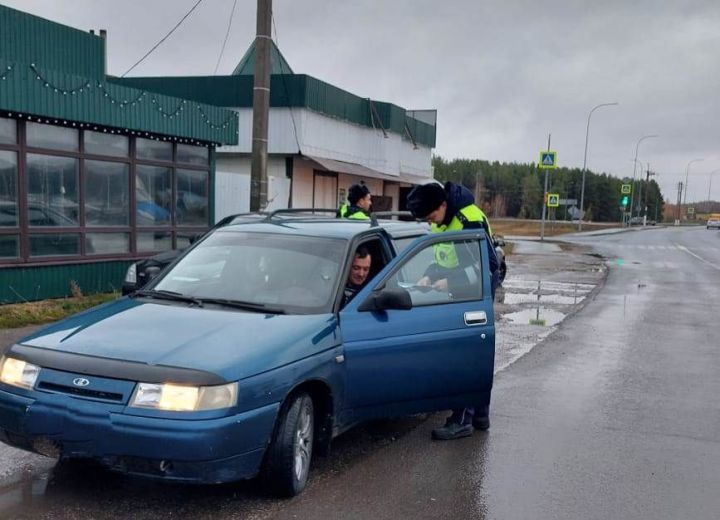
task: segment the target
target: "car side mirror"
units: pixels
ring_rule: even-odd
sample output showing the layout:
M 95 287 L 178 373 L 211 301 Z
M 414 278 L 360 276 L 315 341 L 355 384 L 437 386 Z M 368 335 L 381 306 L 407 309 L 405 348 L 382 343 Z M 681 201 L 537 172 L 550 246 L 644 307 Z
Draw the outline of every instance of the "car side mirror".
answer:
M 189 237 L 189 242 L 190 244 L 194 244 L 196 242 L 206 234 L 204 233 L 199 233 Z
M 156 266 L 150 266 L 145 269 L 145 273 L 146 279 L 148 282 L 153 279 L 159 274 L 161 270 L 160 267 Z
M 494 238 L 494 246 L 497 247 L 505 247 L 506 243 L 505 243 L 504 239 L 500 238 Z
M 358 308 L 359 311 L 373 311 L 392 310 L 408 310 L 412 309 L 412 300 L 409 292 L 401 288 L 396 289 L 386 289 L 379 291 L 373 291 L 363 303 Z

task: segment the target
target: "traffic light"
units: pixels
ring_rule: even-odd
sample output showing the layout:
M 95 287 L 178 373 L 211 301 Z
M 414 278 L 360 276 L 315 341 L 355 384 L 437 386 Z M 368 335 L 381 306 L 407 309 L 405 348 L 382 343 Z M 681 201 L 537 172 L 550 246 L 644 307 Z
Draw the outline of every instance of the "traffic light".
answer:
M 629 203 L 629 197 L 627 196 L 623 196 L 621 200 L 621 204 L 625 209 Z

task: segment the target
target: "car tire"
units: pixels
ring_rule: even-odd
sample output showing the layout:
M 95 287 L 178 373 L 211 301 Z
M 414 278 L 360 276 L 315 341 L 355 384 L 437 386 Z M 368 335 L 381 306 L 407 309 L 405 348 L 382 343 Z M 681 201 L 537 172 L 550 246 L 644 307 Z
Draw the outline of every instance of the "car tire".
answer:
M 289 399 L 281 409 L 274 437 L 268 449 L 266 457 L 264 476 L 266 483 L 273 494 L 280 497 L 292 497 L 303 491 L 307 482 L 312 456 L 314 437 L 314 407 L 311 397 L 304 392 Z
M 505 262 L 503 261 L 500 266 L 499 271 L 499 284 L 503 283 L 507 273 L 507 267 Z

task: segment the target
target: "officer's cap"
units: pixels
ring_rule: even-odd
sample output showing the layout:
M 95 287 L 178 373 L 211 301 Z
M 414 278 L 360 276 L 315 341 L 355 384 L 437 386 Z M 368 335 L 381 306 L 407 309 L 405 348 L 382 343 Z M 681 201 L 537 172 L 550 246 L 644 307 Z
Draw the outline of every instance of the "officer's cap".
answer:
M 428 183 L 430 184 L 418 185 L 407 195 L 407 208 L 417 219 L 424 219 L 431 213 L 440 207 L 443 202 L 447 201 L 447 195 L 442 185 L 435 183 Z
M 354 205 L 361 199 L 370 194 L 370 191 L 366 185 L 362 184 L 353 184 L 349 189 L 347 199 L 349 203 Z

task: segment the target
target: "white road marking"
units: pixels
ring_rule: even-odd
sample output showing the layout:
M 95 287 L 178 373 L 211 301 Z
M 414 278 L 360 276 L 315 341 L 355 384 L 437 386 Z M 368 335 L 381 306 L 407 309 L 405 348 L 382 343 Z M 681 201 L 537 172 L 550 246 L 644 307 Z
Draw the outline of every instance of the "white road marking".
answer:
M 705 259 L 691 251 L 686 247 L 678 244 L 676 244 L 677 249 L 678 249 L 685 252 L 713 268 L 720 271 L 720 266 L 717 265 Z

